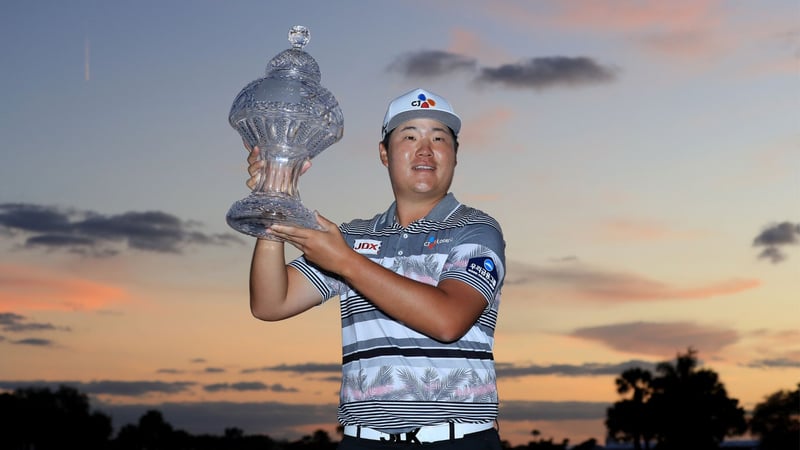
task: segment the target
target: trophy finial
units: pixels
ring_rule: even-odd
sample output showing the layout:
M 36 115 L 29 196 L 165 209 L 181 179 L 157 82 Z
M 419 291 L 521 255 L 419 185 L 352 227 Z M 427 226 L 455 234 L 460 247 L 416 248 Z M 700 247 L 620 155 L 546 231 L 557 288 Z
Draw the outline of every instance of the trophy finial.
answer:
M 304 26 L 300 25 L 296 25 L 291 28 L 288 33 L 288 39 L 294 49 L 298 49 L 302 50 L 306 46 L 310 40 L 310 32 L 308 28 Z

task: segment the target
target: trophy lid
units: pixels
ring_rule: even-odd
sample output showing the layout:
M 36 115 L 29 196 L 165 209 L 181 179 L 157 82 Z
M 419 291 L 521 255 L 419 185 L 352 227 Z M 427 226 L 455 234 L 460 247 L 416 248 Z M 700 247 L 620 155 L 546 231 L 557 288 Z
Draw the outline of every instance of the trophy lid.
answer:
M 317 83 L 321 82 L 321 75 L 319 67 L 315 59 L 302 49 L 310 42 L 310 32 L 306 26 L 297 25 L 292 27 L 288 33 L 288 39 L 292 47 L 280 53 L 271 59 L 267 65 L 266 72 L 267 77 L 273 76 L 277 77 L 298 78 L 307 79 Z

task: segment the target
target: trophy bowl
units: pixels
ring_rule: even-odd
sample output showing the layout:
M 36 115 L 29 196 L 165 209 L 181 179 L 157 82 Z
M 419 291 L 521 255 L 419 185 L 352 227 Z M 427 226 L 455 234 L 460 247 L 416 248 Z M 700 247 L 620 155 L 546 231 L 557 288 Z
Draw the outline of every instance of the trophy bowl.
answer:
M 237 231 L 255 237 L 280 240 L 267 234 L 267 228 L 274 224 L 283 224 L 315 229 L 319 229 L 314 213 L 303 205 L 297 187 L 303 164 L 339 140 L 343 134 L 343 115 L 336 99 L 329 91 L 320 85 L 321 76 L 318 64 L 303 48 L 310 40 L 309 30 L 303 26 L 294 26 L 289 31 L 290 48 L 279 53 L 268 62 L 265 76 L 248 83 L 235 98 L 229 114 L 229 123 L 239 133 L 247 149 L 258 147 L 260 160 L 265 162 L 259 181 L 248 196 L 234 203 L 226 215 L 226 222 Z

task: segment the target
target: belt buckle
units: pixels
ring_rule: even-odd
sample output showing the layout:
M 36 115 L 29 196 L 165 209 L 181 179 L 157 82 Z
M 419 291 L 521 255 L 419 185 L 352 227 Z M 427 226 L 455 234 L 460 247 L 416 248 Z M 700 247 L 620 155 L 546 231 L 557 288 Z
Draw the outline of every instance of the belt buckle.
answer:
M 421 445 L 421 443 L 417 437 L 417 432 L 418 434 L 421 428 L 417 428 L 410 431 L 403 433 L 390 433 L 388 439 L 383 437 L 380 438 L 381 441 L 391 443 L 401 443 L 416 444 Z

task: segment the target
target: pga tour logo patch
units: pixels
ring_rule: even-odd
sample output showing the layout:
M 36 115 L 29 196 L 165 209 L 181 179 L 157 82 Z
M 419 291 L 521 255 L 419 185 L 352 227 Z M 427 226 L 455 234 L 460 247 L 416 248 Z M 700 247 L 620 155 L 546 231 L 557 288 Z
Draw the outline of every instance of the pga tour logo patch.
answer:
M 356 239 L 352 249 L 361 254 L 373 255 L 377 255 L 379 251 L 381 245 L 381 241 L 376 240 L 364 239 Z

